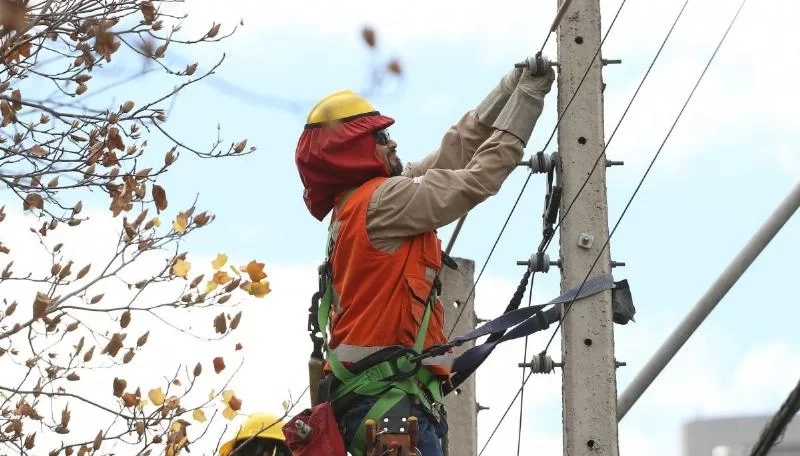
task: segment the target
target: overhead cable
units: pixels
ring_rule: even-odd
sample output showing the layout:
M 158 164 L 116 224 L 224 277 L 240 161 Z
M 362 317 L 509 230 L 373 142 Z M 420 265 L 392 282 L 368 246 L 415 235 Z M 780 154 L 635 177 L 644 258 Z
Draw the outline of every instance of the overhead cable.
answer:
M 740 5 L 706 64 L 672 124 L 635 189 L 617 220 L 607 239 L 604 243 L 586 275 L 581 285 L 578 289 L 578 294 L 588 280 L 594 267 L 602 256 L 602 252 L 606 248 L 643 184 L 661 153 L 666 143 L 671 135 L 702 80 L 732 28 L 747 0 L 742 0 Z M 553 333 L 545 349 L 546 352 L 575 301 L 574 298 L 568 305 L 556 328 Z

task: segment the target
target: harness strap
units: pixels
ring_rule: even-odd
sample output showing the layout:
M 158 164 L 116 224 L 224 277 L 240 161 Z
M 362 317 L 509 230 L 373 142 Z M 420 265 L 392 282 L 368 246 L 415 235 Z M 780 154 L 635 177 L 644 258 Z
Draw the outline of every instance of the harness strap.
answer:
M 357 374 L 353 373 L 343 365 L 328 345 L 328 336 L 329 316 L 333 291 L 330 261 L 333 251 L 333 233 L 334 213 L 331 217 L 331 224 L 328 229 L 324 278 L 320 284 L 324 289 L 317 311 L 317 322 L 322 338 L 327 360 L 333 374 L 342 384 L 331 393 L 330 402 L 335 402 L 352 393 L 378 398 L 362 420 L 351 443 L 351 453 L 355 456 L 362 456 L 366 438 L 364 424 L 369 418 L 378 421 L 405 397 L 410 395 L 417 397 L 425 410 L 435 414 L 433 402 L 442 402 L 441 381 L 418 361 L 412 362 L 410 356 L 422 354 L 430 320 L 431 313 L 437 299 L 435 280 L 427 301 L 425 311 L 412 348 L 398 347 L 404 353 L 370 367 Z M 336 209 L 341 208 L 353 190 L 344 194 Z
M 548 328 L 550 324 L 558 322 L 561 317 L 561 310 L 558 304 L 563 304 L 615 288 L 615 283 L 611 274 L 606 274 L 591 279 L 585 282 L 582 287 L 576 287 L 567 291 L 545 304 L 531 306 L 504 314 L 480 327 L 452 340 L 451 343 L 457 346 L 488 334 L 502 334 L 502 330 L 509 332 L 494 340 L 489 340 L 466 351 L 453 361 L 451 383 L 445 386 L 445 395 L 452 391 L 469 377 L 488 357 L 497 345 L 506 341 L 523 337 Z M 553 306 L 546 310 L 541 310 L 548 306 Z

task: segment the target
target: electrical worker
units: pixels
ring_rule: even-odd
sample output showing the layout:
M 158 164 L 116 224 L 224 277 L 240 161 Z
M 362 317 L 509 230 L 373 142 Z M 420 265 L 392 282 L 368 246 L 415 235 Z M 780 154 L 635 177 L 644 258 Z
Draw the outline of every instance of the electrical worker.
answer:
M 249 416 L 236 433 L 233 438 L 222 445 L 219 450 L 221 456 L 291 456 L 291 451 L 285 443 L 285 439 L 282 428 L 285 424 L 280 417 L 267 413 L 257 413 Z
M 444 308 L 435 295 L 443 259 L 441 244 L 435 230 L 457 220 L 497 191 L 521 159 L 554 80 L 554 71 L 548 67 L 543 76 L 533 77 L 527 68 L 515 68 L 472 110 L 468 111 L 445 134 L 438 148 L 418 162 L 403 166 L 397 154 L 397 143 L 386 130 L 395 120 L 378 112 L 369 102 L 352 91 L 338 91 L 322 99 L 311 111 L 296 150 L 296 162 L 304 189 L 303 199 L 310 213 L 321 222 L 332 210 L 328 263 L 332 284 L 327 374 L 332 372 L 331 356 L 342 366 L 373 365 L 398 346 L 411 347 L 419 344 L 418 337 L 424 331 L 424 348 L 448 342 L 444 332 Z M 409 394 L 410 409 L 403 413 L 418 417 L 419 429 L 417 447 L 423 456 L 442 456 L 440 439 L 448 430 L 441 399 L 441 385 L 448 380 L 453 353 L 425 359 L 417 377 L 424 394 Z M 377 405 L 378 397 L 361 394 L 336 413 L 347 448 L 354 455 L 364 454 L 363 439 L 353 442 L 369 416 L 381 423 L 388 412 Z M 334 371 L 338 386 L 344 380 Z

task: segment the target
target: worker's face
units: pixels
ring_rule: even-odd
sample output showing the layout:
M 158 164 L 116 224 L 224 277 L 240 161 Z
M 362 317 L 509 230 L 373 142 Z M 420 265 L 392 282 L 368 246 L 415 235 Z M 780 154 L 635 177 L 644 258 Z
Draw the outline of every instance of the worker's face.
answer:
M 397 144 L 395 141 L 390 138 L 388 130 L 383 129 L 378 131 L 373 134 L 376 144 L 376 154 L 385 164 L 391 176 L 397 176 L 401 174 L 403 170 L 403 165 L 396 152 Z

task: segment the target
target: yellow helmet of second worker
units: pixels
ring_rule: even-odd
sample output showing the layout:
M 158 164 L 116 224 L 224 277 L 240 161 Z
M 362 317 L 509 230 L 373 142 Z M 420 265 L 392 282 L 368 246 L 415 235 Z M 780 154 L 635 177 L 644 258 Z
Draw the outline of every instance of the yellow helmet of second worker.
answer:
M 228 456 L 232 450 L 237 441 L 245 440 L 256 435 L 260 438 L 277 440 L 282 442 L 286 441 L 282 429 L 285 424 L 278 416 L 267 413 L 257 413 L 249 416 L 232 439 L 221 446 L 219 451 L 221 456 Z

